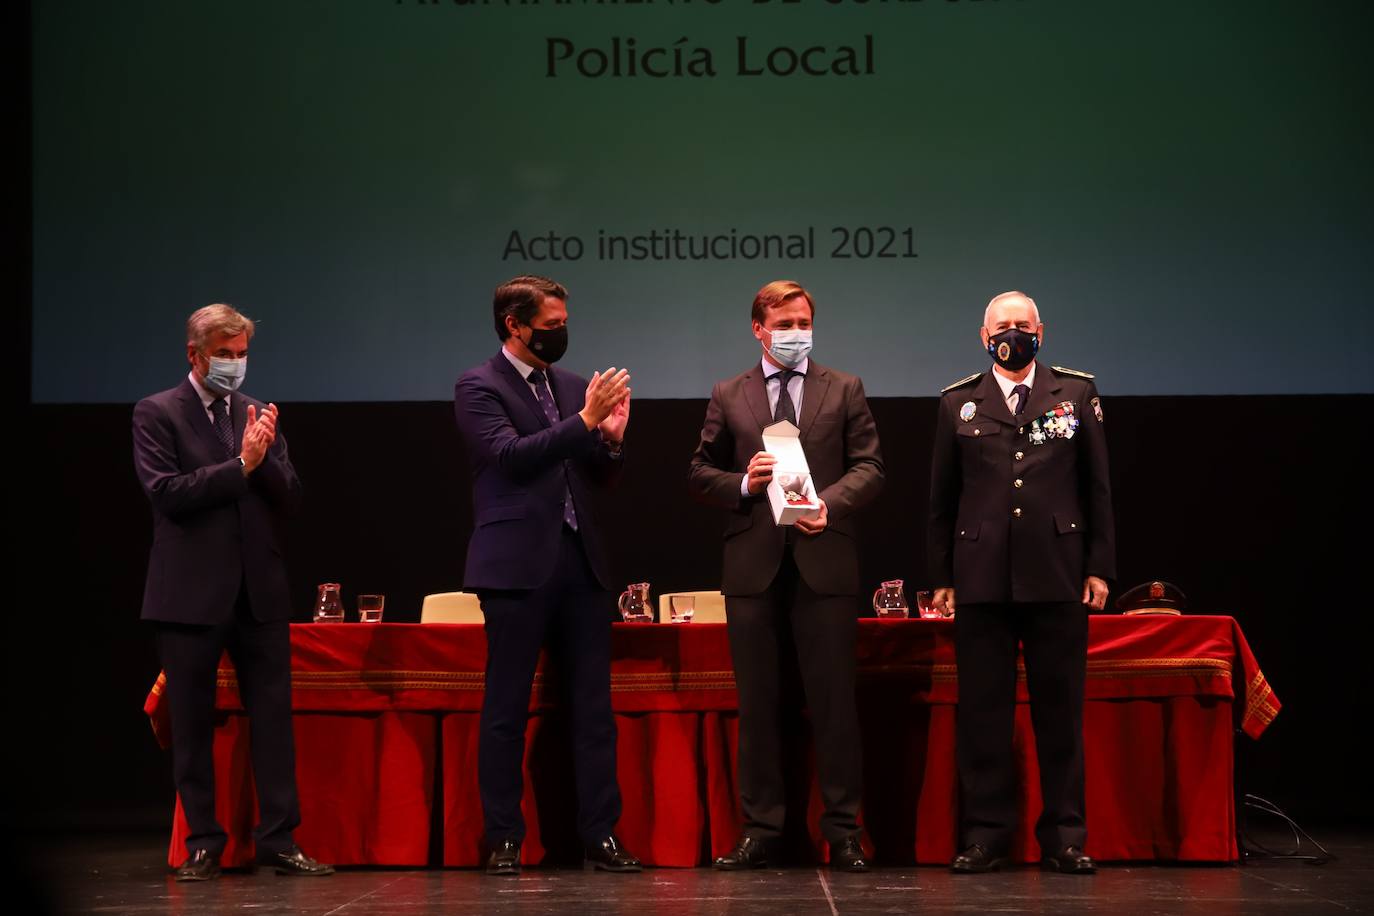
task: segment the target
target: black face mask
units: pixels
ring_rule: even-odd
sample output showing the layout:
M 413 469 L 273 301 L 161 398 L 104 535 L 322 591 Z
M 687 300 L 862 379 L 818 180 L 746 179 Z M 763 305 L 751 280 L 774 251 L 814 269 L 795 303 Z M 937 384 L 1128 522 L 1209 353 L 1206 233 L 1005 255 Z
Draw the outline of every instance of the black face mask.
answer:
M 997 364 L 1013 372 L 1021 370 L 1031 363 L 1038 351 L 1039 338 L 1035 335 L 1013 327 L 990 338 L 986 349 Z
M 566 353 L 568 345 L 568 330 L 566 325 L 551 329 L 541 329 L 531 328 L 531 335 L 526 345 L 535 356 L 549 364 L 555 363 Z

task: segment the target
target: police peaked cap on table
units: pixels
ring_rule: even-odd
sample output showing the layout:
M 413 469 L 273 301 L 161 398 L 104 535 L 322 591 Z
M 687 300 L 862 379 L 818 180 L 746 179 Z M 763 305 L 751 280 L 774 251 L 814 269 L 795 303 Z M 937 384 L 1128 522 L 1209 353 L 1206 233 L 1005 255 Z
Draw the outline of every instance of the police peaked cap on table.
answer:
M 1117 608 L 1127 615 L 1144 614 L 1159 614 L 1180 615 L 1187 607 L 1186 597 L 1180 588 L 1170 583 L 1160 580 L 1153 580 L 1133 587 L 1119 597 L 1116 602 Z

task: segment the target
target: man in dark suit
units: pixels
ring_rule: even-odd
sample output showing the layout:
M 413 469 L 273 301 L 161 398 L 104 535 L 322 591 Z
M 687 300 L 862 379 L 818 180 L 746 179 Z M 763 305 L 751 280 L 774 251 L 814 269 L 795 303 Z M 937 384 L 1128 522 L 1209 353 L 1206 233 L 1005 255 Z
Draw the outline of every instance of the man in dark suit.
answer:
M 188 822 L 187 857 L 174 873 L 178 881 L 216 878 L 227 836 L 215 817 L 213 744 L 216 673 L 222 652 L 228 650 L 236 670 L 241 696 L 250 721 L 252 763 L 261 819 L 254 833 L 258 861 L 289 875 L 327 875 L 334 870 L 306 856 L 291 839 L 299 820 L 292 725 L 289 626 L 291 607 L 282 552 L 282 522 L 299 507 L 300 485 L 288 455 L 285 437 L 277 431 L 277 407 L 240 394 L 254 323 L 228 305 L 216 304 L 197 310 L 187 322 L 187 356 L 192 371 L 177 387 L 145 398 L 136 405 L 133 417 L 134 466 L 152 507 L 154 534 L 141 617 L 153 623 L 170 706 L 175 784 Z
M 962 793 L 961 850 L 950 867 L 963 873 L 992 871 L 1004 862 L 1017 820 L 1015 761 L 1012 748 L 1018 640 L 1023 647 L 1044 806 L 1036 827 L 1044 869 L 1090 875 L 1096 868 L 1086 853 L 1082 727 L 1089 609 L 1102 610 L 1115 569 L 1114 527 L 1102 409 L 1091 375 L 1034 361 L 1045 333 L 1035 302 L 1021 292 L 995 296 L 986 309 L 980 338 L 994 361 L 994 367 L 945 388 L 939 407 L 932 465 L 929 542 L 936 607 L 956 616 L 956 656 L 959 678 L 957 757 Z
M 740 710 L 738 773 L 745 828 L 733 851 L 715 861 L 717 869 L 761 868 L 775 855 L 785 816 L 779 713 L 792 699 L 781 695 L 782 653 L 795 648 L 811 718 L 824 813 L 820 824 L 830 847 L 831 867 L 861 872 L 869 867 L 860 842 L 861 758 L 855 699 L 858 570 L 852 514 L 881 490 L 883 469 L 876 428 L 859 379 L 809 360 L 814 306 L 810 295 L 797 283 L 778 280 L 761 288 L 753 303 L 752 329 L 763 350 L 760 363 L 739 376 L 715 384 L 690 470 L 689 486 L 696 499 L 732 512 L 726 527 L 722 581 Z M 776 459 L 763 450 L 762 429 L 785 418 L 797 426 L 820 504 L 819 514 L 786 528 L 775 525 L 766 493 Z
M 629 374 L 612 368 L 587 380 L 553 366 L 567 348 L 567 293 L 563 286 L 540 276 L 519 276 L 496 288 L 493 307 L 496 331 L 504 346 L 493 358 L 461 375 L 455 387 L 455 415 L 471 461 L 475 523 L 466 560 L 464 587 L 478 593 L 485 619 L 488 655 L 480 731 L 478 779 L 484 814 L 489 874 L 518 875 L 525 826 L 520 809 L 525 738 L 531 687 L 540 648 L 549 637 L 566 676 L 566 694 L 571 703 L 579 830 L 591 865 L 613 872 L 639 871 L 640 863 L 621 846 L 612 832 L 622 810 L 616 774 L 616 729 L 610 705 L 610 580 L 598 495 L 614 484 L 623 466 L 622 445 L 629 414 Z

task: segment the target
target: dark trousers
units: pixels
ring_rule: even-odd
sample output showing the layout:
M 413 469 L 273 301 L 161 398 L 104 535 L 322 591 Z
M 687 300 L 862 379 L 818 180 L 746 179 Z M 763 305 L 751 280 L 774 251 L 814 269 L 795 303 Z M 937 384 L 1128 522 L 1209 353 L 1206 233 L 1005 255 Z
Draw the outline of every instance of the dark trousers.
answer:
M 285 852 L 293 846 L 292 832 L 300 823 L 295 771 L 294 740 L 292 723 L 289 620 L 262 623 L 252 617 L 245 592 L 240 594 L 231 618 L 213 627 L 155 622 L 157 649 L 166 677 L 166 690 L 170 709 L 174 782 L 188 823 L 187 853 L 202 849 L 219 856 L 228 839 L 215 814 L 214 734 L 217 669 L 223 652 L 227 650 L 235 668 L 241 698 L 249 717 L 251 757 L 260 818 L 254 833 L 256 851 L 259 856 Z
M 570 702 L 579 833 L 585 842 L 596 843 L 612 832 L 622 810 L 616 772 L 616 729 L 610 702 L 610 601 L 588 564 L 579 535 L 565 526 L 554 571 L 547 581 L 534 590 L 483 590 L 478 593 L 484 615 L 488 652 L 479 739 L 478 778 L 488 844 L 525 838 L 525 824 L 520 808 L 523 791 L 522 768 L 533 678 L 541 647 L 547 640 L 565 677 L 563 694 Z
M 824 809 L 820 825 L 827 840 L 835 842 L 857 833 L 861 796 L 862 766 L 855 694 L 857 618 L 853 596 L 821 596 L 812 591 L 800 576 L 789 545 L 775 579 L 765 592 L 753 596 L 727 596 L 727 628 L 739 698 L 738 782 L 747 835 L 769 840 L 782 835 L 785 813 L 782 735 L 782 709 L 799 707 L 804 697 L 783 695 L 782 671 L 791 632 L 813 730 L 816 763 Z
M 1007 852 L 1018 818 L 1016 765 L 1013 748 L 1018 640 L 1022 644 L 1044 807 L 1035 827 L 1042 853 L 1050 856 L 1066 845 L 1084 846 L 1086 838 L 1084 790 L 1083 717 L 1089 611 L 1079 602 L 1062 603 L 959 604 L 955 620 L 958 677 L 957 760 L 962 796 L 962 846 L 979 843 L 999 854 Z

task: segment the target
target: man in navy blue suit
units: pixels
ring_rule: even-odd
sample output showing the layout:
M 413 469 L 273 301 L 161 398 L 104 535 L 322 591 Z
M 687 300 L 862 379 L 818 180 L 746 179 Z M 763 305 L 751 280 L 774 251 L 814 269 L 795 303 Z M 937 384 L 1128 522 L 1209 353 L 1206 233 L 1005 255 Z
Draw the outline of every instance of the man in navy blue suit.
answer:
M 154 531 L 141 617 L 153 622 L 170 707 L 174 780 L 188 824 L 187 857 L 174 873 L 179 882 L 216 878 L 227 835 L 216 819 L 213 751 L 216 672 L 223 651 L 230 652 L 250 724 L 252 762 L 260 816 L 254 839 L 258 860 L 284 874 L 327 875 L 334 870 L 307 857 L 291 839 L 300 819 L 295 777 L 291 703 L 289 624 L 291 609 L 282 549 L 281 523 L 300 505 L 300 485 L 277 425 L 278 409 L 240 393 L 254 322 L 230 306 L 216 303 L 196 311 L 187 322 L 187 357 L 192 370 L 178 386 L 140 400 L 133 413 L 135 471 L 151 503 Z
M 478 777 L 489 854 L 487 874 L 518 875 L 525 825 L 519 808 L 523 792 L 522 768 L 530 692 L 539 652 L 547 637 L 566 674 L 566 694 L 571 702 L 578 826 L 589 864 L 612 872 L 639 871 L 641 863 L 624 849 L 612 832 L 622 810 L 616 775 L 616 730 L 610 705 L 610 580 L 598 504 L 600 493 L 614 484 L 623 466 L 622 443 L 629 416 L 630 392 L 626 370 L 594 373 L 590 381 L 553 366 L 567 351 L 567 289 L 547 278 L 519 275 L 496 289 L 493 304 L 495 330 L 504 345 L 493 358 L 461 375 L 455 387 L 455 417 L 471 458 L 475 524 L 466 559 L 464 587 L 478 594 L 485 619 L 488 655 L 480 730 Z

